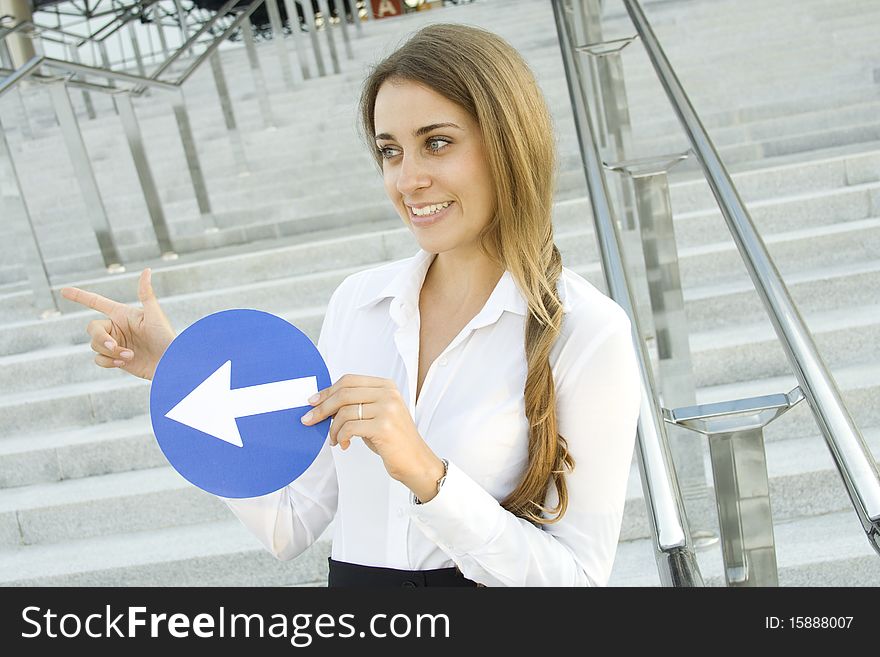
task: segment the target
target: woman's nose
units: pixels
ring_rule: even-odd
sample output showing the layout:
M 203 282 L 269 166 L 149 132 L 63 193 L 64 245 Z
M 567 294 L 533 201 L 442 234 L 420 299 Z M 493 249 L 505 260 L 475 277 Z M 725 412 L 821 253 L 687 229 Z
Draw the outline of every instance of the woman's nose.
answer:
M 430 177 L 423 161 L 416 156 L 410 156 L 404 155 L 398 172 L 397 185 L 397 189 L 401 194 L 408 195 L 419 189 L 426 187 L 430 185 Z

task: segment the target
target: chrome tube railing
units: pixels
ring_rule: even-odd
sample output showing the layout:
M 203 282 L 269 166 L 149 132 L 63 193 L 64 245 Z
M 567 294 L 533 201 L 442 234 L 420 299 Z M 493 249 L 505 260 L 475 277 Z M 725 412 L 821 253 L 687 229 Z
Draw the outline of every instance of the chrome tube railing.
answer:
M 239 0 L 227 0 L 211 19 L 192 35 L 169 57 L 151 74 L 150 79 L 156 79 L 163 73 L 190 49 L 198 40 L 198 39 L 231 10 Z M 264 0 L 257 0 L 246 7 L 244 12 L 249 16 Z M 139 87 L 136 92 L 139 94 L 143 92 L 143 88 Z M 220 39 L 214 39 L 215 43 Z
M 140 95 L 150 88 L 175 92 L 172 104 L 199 211 L 211 223 L 206 232 L 214 232 L 216 228 L 183 94 L 182 86 L 207 59 L 211 60 L 212 68 L 239 175 L 249 174 L 241 140 L 235 122 L 225 80 L 217 53 L 219 46 L 241 28 L 245 37 L 251 36 L 250 15 L 265 2 L 277 6 L 277 0 L 255 0 L 237 14 L 231 25 L 209 43 L 207 48 L 173 80 L 159 80 L 161 76 L 210 29 L 233 9 L 238 0 L 228 0 L 217 13 L 165 59 L 150 76 L 111 70 L 103 47 L 105 39 L 122 25 L 117 25 L 108 31 L 109 24 L 88 39 L 101 48 L 104 66 L 100 67 L 39 55 L 15 72 L 0 68 L 0 72 L 8 76 L 0 86 L 4 93 L 16 87 L 27 77 L 42 83 L 62 82 L 65 86 L 111 94 L 115 99 L 163 258 L 175 258 L 160 201 L 144 150 L 144 143 L 131 101 L 131 95 Z M 77 122 L 66 89 L 60 91 L 52 84 L 50 93 L 74 167 L 108 271 L 124 271 L 117 250 Z M 258 99 L 268 127 L 274 125 L 268 95 L 252 38 L 244 38 L 253 70 Z M 31 21 L 23 21 L 13 26 L 0 28 L 0 46 L 5 37 L 20 32 L 33 32 L 42 28 Z M 39 74 L 39 69 L 43 66 L 64 72 L 67 76 L 51 77 Z M 107 85 L 73 79 L 74 74 L 110 80 Z M 43 293 L 48 287 L 37 282 L 32 285 L 36 297 L 47 297 Z M 66 37 L 71 37 L 64 30 L 47 29 Z M 41 255 L 37 258 L 45 270 Z M 274 26 L 281 27 L 277 19 Z
M 563 0 L 552 0 L 553 8 L 574 115 L 580 150 L 590 190 L 590 201 L 609 295 L 626 311 L 632 323 L 632 337 L 642 379 L 642 398 L 638 429 L 637 452 L 643 490 L 654 547 L 655 557 L 661 581 L 666 586 L 702 586 L 703 582 L 693 550 L 681 493 L 672 463 L 661 408 L 656 396 L 651 361 L 641 336 L 639 320 L 623 260 L 621 240 L 609 199 L 608 189 L 593 129 L 592 119 L 575 71 L 571 26 L 566 14 Z
M 622 0 L 670 102 L 691 144 L 757 291 L 765 307 L 795 375 L 830 451 L 867 538 L 875 550 L 880 554 L 880 474 L 871 454 L 811 336 L 713 144 L 669 62 L 637 0 Z

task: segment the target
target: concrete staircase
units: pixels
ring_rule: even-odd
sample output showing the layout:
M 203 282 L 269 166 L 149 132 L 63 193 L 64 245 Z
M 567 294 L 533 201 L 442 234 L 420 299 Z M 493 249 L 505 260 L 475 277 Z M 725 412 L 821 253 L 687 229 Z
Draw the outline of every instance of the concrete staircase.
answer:
M 528 0 L 483 0 L 472 4 L 366 24 L 341 75 L 309 80 L 288 92 L 279 78 L 273 44 L 259 45 L 278 128 L 264 129 L 243 49 L 221 51 L 251 174 L 239 176 L 209 71 L 203 68 L 184 89 L 214 212 L 208 219 L 199 216 L 167 98 L 157 91 L 135 104 L 180 259 L 161 262 L 120 126 L 107 98 L 92 96 L 100 117 L 87 122 L 79 94 L 72 92 L 111 222 L 128 272 L 107 276 L 43 89 L 27 89 L 23 99 L 35 139 L 24 139 L 19 106 L 5 97 L 0 109 L 55 289 L 72 284 L 136 304 L 136 281 L 142 266 L 152 266 L 155 290 L 178 331 L 208 313 L 235 307 L 259 308 L 289 319 L 315 340 L 331 291 L 350 273 L 413 254 L 418 246 L 389 206 L 371 159 L 355 130 L 357 90 L 368 66 L 427 20 L 472 23 L 500 33 L 524 54 L 539 78 L 556 120 L 561 163 L 554 223 L 565 264 L 604 290 L 550 5 Z M 875 38 L 880 6 L 870 0 L 678 1 L 647 2 L 646 13 L 726 163 L 787 285 L 876 457 L 880 444 L 880 167 L 880 46 Z M 21 263 L 17 208 L 9 196 L 0 195 L 0 484 L 0 583 L 7 585 L 322 585 L 326 579 L 327 536 L 291 563 L 274 561 L 218 500 L 188 484 L 167 465 L 152 436 L 148 412 L 149 383 L 94 366 L 84 326 L 97 315 L 63 301 L 63 316 L 37 320 Z M 790 390 L 796 384 L 710 193 L 693 165 L 685 162 L 670 181 L 700 403 Z M 821 436 L 805 403 L 770 425 L 766 437 L 781 585 L 879 585 L 880 560 L 865 540 Z M 637 41 L 623 52 L 637 157 L 683 150 L 687 144 Z M 613 585 L 658 585 L 639 478 L 634 462 Z M 697 553 L 708 584 L 724 584 L 718 544 Z M 633 33 L 621 6 L 608 0 L 605 30 L 609 39 Z

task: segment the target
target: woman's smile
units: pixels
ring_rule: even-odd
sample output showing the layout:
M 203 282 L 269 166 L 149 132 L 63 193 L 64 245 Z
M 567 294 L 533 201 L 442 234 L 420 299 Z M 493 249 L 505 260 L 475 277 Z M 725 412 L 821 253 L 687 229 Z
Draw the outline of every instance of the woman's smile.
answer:
M 425 227 L 433 225 L 439 222 L 451 212 L 454 205 L 454 201 L 447 201 L 440 204 L 431 204 L 407 205 L 409 212 L 410 221 L 414 227 Z

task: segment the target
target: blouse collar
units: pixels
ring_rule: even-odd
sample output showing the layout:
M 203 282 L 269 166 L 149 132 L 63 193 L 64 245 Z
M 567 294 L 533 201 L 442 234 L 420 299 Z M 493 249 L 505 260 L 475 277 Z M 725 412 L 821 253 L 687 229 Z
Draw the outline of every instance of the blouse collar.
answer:
M 401 325 L 416 312 L 421 288 L 430 265 L 436 255 L 420 248 L 414 256 L 403 261 L 400 268 L 392 274 L 390 280 L 376 277 L 368 280 L 365 298 L 357 307 L 362 308 L 387 298 L 392 298 L 389 312 L 396 324 Z M 483 308 L 471 322 L 473 329 L 496 322 L 505 310 L 525 317 L 528 309 L 527 302 L 509 271 L 505 271 L 499 280 Z M 558 286 L 564 314 L 570 310 L 567 300 L 567 290 L 564 276 L 560 276 Z

